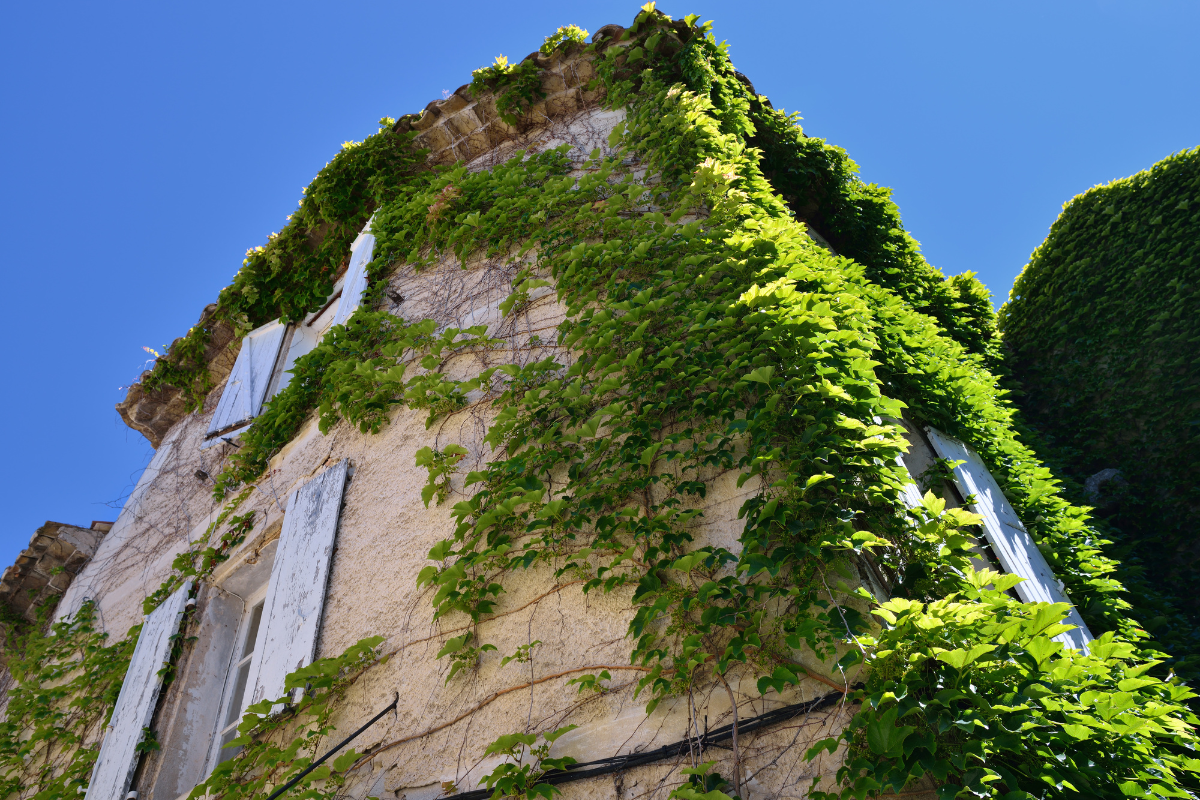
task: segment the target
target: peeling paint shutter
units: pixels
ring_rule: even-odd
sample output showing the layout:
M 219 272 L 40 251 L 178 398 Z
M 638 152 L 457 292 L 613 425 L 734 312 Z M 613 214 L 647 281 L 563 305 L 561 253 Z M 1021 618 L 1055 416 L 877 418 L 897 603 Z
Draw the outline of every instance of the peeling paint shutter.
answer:
M 916 508 L 922 505 L 923 497 L 919 488 L 912 480 L 903 485 L 900 494 L 901 499 L 908 508 Z M 909 478 L 913 477 L 908 469 L 902 457 L 897 457 L 896 462 L 909 473 Z
M 1026 578 L 1014 588 L 1024 602 L 1071 603 L 1046 561 L 993 477 L 977 454 L 960 441 L 930 427 L 927 431 L 931 442 L 939 457 L 953 461 L 964 461 L 954 471 L 959 490 L 965 496 L 973 494 L 978 502 L 970 509 L 982 516 L 986 538 L 1005 572 Z M 1087 644 L 1094 638 L 1073 604 L 1065 622 L 1076 625 L 1076 629 L 1053 637 L 1070 647 L 1087 651 Z
M 373 215 L 353 244 L 349 267 L 344 281 L 342 294 L 333 321 L 333 325 L 344 324 L 360 304 L 362 296 L 366 289 L 367 283 L 366 265 L 372 261 L 375 242 L 375 237 L 370 231 L 374 217 Z
M 123 683 L 87 789 L 86 800 L 123 800 L 132 780 L 139 758 L 135 748 L 142 740 L 144 728 L 150 725 L 164 677 L 158 673 L 167 663 L 172 647 L 171 637 L 177 633 L 191 586 L 189 580 L 146 618 Z
M 287 327 L 277 320 L 266 324 L 246 335 L 206 435 L 210 437 L 253 419 L 260 412 Z
M 289 497 L 263 610 L 262 621 L 248 683 L 252 690 L 247 693 L 244 706 L 266 699 L 273 700 L 283 697 L 285 675 L 313 662 L 349 461 L 343 460 L 292 493 Z

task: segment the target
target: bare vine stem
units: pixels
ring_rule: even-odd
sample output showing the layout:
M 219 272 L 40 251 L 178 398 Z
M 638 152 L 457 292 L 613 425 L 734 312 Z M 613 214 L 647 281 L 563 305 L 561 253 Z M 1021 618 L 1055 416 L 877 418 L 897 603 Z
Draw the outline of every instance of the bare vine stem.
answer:
M 451 726 L 493 702 L 501 696 L 570 674 L 593 670 L 629 670 L 645 672 L 652 671 L 648 668 L 628 665 L 594 665 L 569 669 L 525 683 L 496 691 L 474 706 L 453 719 L 418 733 L 391 742 L 378 748 L 370 754 L 363 756 L 348 769 L 355 770 L 382 752 L 416 739 L 422 738 Z

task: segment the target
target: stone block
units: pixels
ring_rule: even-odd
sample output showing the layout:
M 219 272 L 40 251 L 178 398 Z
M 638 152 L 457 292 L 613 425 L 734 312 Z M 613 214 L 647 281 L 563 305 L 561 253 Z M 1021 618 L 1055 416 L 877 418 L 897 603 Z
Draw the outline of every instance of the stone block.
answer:
M 454 94 L 441 101 L 437 101 L 436 106 L 443 115 L 448 117 L 460 111 L 468 105 L 468 100 L 456 94 Z
M 564 74 L 569 75 L 568 82 L 569 85 L 585 85 L 595 77 L 596 73 L 591 59 L 585 59 L 581 58 L 574 61 L 569 64 L 564 66 Z
M 541 83 L 543 91 L 548 95 L 552 95 L 563 91 L 567 89 L 567 84 L 562 74 L 558 72 L 547 72 L 542 75 Z
M 546 114 L 551 117 L 559 117 L 574 114 L 579 108 L 579 101 L 576 90 L 568 90 L 547 98 L 545 102 Z
M 603 100 L 605 93 L 601 87 L 593 90 L 581 90 L 580 96 L 582 103 L 586 106 L 591 106 L 599 104 Z
M 440 117 L 439 113 L 431 103 L 421 114 L 419 118 L 413 123 L 413 128 L 419 131 L 425 132 L 437 124 Z
M 418 146 L 428 148 L 432 151 L 437 152 L 451 145 L 453 138 L 441 124 L 427 129 L 416 138 Z
M 516 131 L 501 121 L 497 120 L 485 126 L 482 132 L 487 136 L 489 143 L 491 147 L 497 147 L 510 140 L 516 135 Z
M 461 144 L 467 153 L 467 160 L 472 159 L 490 150 L 492 146 L 491 142 L 486 132 L 481 129 L 477 129 L 466 138 Z
M 80 551 L 77 551 L 64 561 L 64 569 L 69 573 L 76 576 L 90 560 L 90 555 Z
M 618 41 L 624 32 L 624 27 L 616 24 L 608 24 L 597 30 L 591 37 L 591 41 L 595 43 L 603 39 L 613 42 Z
M 46 575 L 52 575 L 64 567 L 66 558 L 60 558 L 50 553 L 46 553 L 39 559 L 36 570 L 40 573 Z
M 98 529 L 85 529 L 73 526 L 60 526 L 58 536 L 60 541 L 70 545 L 74 551 L 81 552 L 90 558 L 96 551 L 106 532 Z
M 458 137 L 466 137 L 483 127 L 483 123 L 475 113 L 473 108 L 466 108 L 447 120 L 447 127 L 452 130 Z

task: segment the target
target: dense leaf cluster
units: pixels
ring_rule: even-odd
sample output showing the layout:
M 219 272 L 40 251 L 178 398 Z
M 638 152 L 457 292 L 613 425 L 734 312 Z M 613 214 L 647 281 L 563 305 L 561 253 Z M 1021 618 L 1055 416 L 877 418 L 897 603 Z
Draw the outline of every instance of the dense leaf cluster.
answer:
M 2 646 L 13 683 L 8 690 L 4 719 L 0 724 L 0 796 L 8 798 L 76 798 L 87 784 L 98 753 L 97 744 L 113 710 L 141 628 L 137 626 L 119 643 L 106 647 L 107 634 L 96 631 L 96 607 L 87 601 L 72 619 L 53 624 L 47 632 L 43 625 L 11 624 Z
M 316 413 L 323 430 L 340 420 L 377 432 L 400 405 L 428 410 L 430 422 L 466 407 L 474 391 L 494 406 L 485 467 L 465 477 L 471 496 L 454 504 L 456 530 L 432 550 L 418 581 L 432 586 L 437 615 L 461 613 L 476 621 L 493 610 L 512 576 L 532 568 L 630 599 L 632 660 L 650 670 L 640 685 L 649 706 L 735 671 L 758 676 L 760 691 L 781 690 L 802 680 L 801 654 L 813 653 L 840 671 L 865 660 L 870 684 L 849 736 L 853 748 L 837 792 L 860 797 L 931 774 L 947 797 L 1170 796 L 1196 774 L 1194 725 L 1177 682 L 1147 677 L 1155 665 L 1085 510 L 1064 500 L 1057 480 L 1015 432 L 1012 410 L 989 367 L 998 355 L 986 292 L 969 274 L 947 281 L 921 258 L 884 190 L 857 181 L 852 162 L 747 90 L 724 49 L 694 17 L 674 22 L 648 5 L 629 29 L 589 46 L 608 105 L 628 112 L 610 140 L 615 156 L 594 152 L 579 170 L 560 151 L 516 156 L 493 171 L 418 171 L 385 131 L 376 143 L 382 160 L 340 187 L 387 186 L 389 192 L 330 202 L 330 230 L 344 230 L 341 249 L 303 274 L 319 287 L 293 311 L 278 304 L 311 290 L 264 299 L 274 277 L 265 254 L 230 291 L 229 307 L 294 318 L 332 284 L 329 270 L 373 208 L 378 247 L 361 309 L 295 365 L 295 377 L 251 427 L 218 484 L 218 496 L 261 475 L 269 459 Z M 1100 640 L 1092 656 L 1065 653 L 1051 642 L 1064 608 L 1017 602 L 1001 591 L 1007 578 L 972 573 L 966 562 L 974 516 L 940 507 L 932 495 L 911 514 L 901 504 L 901 413 L 966 440 L 983 457 Z M 520 268 L 503 312 L 520 311 L 538 286 L 553 285 L 566 311 L 553 355 L 525 364 L 504 364 L 462 381 L 443 374 L 448 357 L 497 345 L 485 329 L 439 330 L 431 321 L 401 320 L 377 308 L 388 275 L 401 261 L 420 267 L 446 254 L 504 258 Z M 311 724 L 249 714 L 240 730 L 246 751 L 196 791 L 241 798 L 295 774 L 311 759 L 339 691 L 374 656 L 371 641 L 290 681 L 317 687 L 299 707 Z M 746 491 L 738 540 L 695 543 L 704 501 L 720 481 Z M 464 448 L 453 444 L 417 456 L 431 473 L 426 502 L 448 500 L 448 481 Z M 543 795 L 532 765 L 512 762 L 493 786 L 510 795 Z M 449 641 L 438 654 L 469 670 L 488 646 L 473 631 Z M 534 83 L 536 63 L 489 77 L 496 92 Z M 701 772 L 678 795 L 716 799 L 726 784 Z M 347 762 L 338 762 L 305 792 L 335 792 Z M 862 585 L 866 574 L 893 595 L 883 606 Z M 809 235 L 806 222 L 832 244 L 838 256 Z M 512 757 L 532 741 L 504 739 Z M 1034 743 L 1017 753 L 1014 734 Z
M 393 119 L 380 120 L 380 131 L 361 142 L 345 142 L 341 151 L 317 174 L 281 232 L 269 235 L 267 244 L 249 249 L 231 284 L 220 292 L 215 312 L 172 344 L 141 383 L 147 391 L 171 386 L 183 390 L 191 407 L 199 409 L 212 386 L 204 351 L 214 326 L 222 322 L 231 323 L 239 334 L 277 318 L 287 321 L 297 320 L 318 309 L 326 300 L 339 273 L 347 267 L 349 247 L 377 205 L 393 198 L 423 165 L 423 153 L 412 148 L 412 133 L 392 132 Z
M 1200 258 L 1200 148 L 1178 153 L 1129 178 L 1094 188 L 1070 201 L 1017 280 L 1000 318 L 1021 409 L 1078 484 L 1104 469 L 1119 468 L 1122 477 L 1102 485 L 1098 496 L 1079 498 L 1094 505 L 1114 530 L 1124 568 L 1122 578 L 1136 590 L 1138 611 L 1148 629 L 1177 656 L 1176 669 L 1190 676 L 1200 675 L 1200 605 L 1193 587 L 1197 565 L 1196 519 L 1200 509 L 1200 363 L 1200 286 L 1196 279 Z
M 191 791 L 188 798 L 220 798 L 224 800 L 248 800 L 266 797 L 275 789 L 297 777 L 299 783 L 284 796 L 320 800 L 343 797 L 348 771 L 362 755 L 351 748 L 301 777 L 301 773 L 323 755 L 334 729 L 331 720 L 347 690 L 367 668 L 384 661 L 377 651 L 384 637 L 372 637 L 358 642 L 338 656 L 320 659 L 286 675 L 284 697 L 267 699 L 248 706 L 238 727 L 238 736 L 226 746 L 239 749 L 237 755 L 219 764 L 208 777 Z
M 756 130 L 747 143 L 762 150 L 761 170 L 798 218 L 817 232 L 838 252 L 863 265 L 869 280 L 890 289 L 915 308 L 932 317 L 947 334 L 971 352 L 985 356 L 987 366 L 994 370 L 1000 367 L 998 336 L 989 292 L 972 271 L 947 278 L 923 259 L 917 241 L 904 229 L 890 189 L 861 181 L 857 166 L 841 148 L 804 134 L 797 115 L 773 109 L 764 97 L 751 95 L 750 116 Z
M 1196 771 L 1194 717 L 1181 712 L 1181 704 L 1196 696 L 1184 686 L 1148 674 L 1160 662 L 1139 660 L 1132 645 L 1107 632 L 1094 641 L 1087 656 L 1066 648 L 1052 637 L 1065 630 L 1066 604 L 1021 604 L 1008 591 L 1021 579 L 987 570 L 976 573 L 964 553 L 950 559 L 965 577 L 958 591 L 930 603 L 897 598 L 884 603 L 872 612 L 884 622 L 879 636 L 863 638 L 869 669 L 863 705 L 842 736 L 852 747 L 839 775 L 841 791 L 812 793 L 817 800 L 845 800 L 888 789 L 898 792 L 913 779 L 930 774 L 940 785 L 940 796 L 992 796 L 1003 786 L 1009 797 L 1186 797 Z M 954 514 L 929 493 L 919 514 L 927 527 Z M 831 738 L 815 746 L 809 755 L 837 745 Z M 1178 751 L 1165 743 L 1183 744 Z

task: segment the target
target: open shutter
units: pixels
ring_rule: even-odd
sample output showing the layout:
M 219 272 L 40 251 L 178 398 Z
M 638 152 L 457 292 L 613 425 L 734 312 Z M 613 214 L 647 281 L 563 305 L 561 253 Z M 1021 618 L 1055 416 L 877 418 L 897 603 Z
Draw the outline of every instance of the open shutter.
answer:
M 919 487 L 911 480 L 903 486 L 900 493 L 901 500 L 909 508 L 916 508 L 922 505 L 923 497 Z M 902 456 L 896 458 L 898 464 L 906 470 L 911 478 L 912 476 Z
M 289 497 L 263 610 L 262 622 L 250 671 L 245 706 L 266 699 L 273 700 L 283 697 L 285 675 L 311 663 L 314 657 L 349 461 L 343 460 L 292 493 Z
M 367 286 L 366 266 L 372 261 L 375 242 L 375 237 L 370 231 L 374 217 L 373 215 L 353 244 L 349 266 L 344 280 L 342 294 L 333 321 L 333 325 L 344 324 L 358 307 Z
M 253 419 L 260 412 L 287 327 L 277 320 L 266 324 L 246 335 L 207 432 L 207 438 L 228 431 Z
M 1053 572 L 991 474 L 977 454 L 963 443 L 931 427 L 926 430 L 939 458 L 965 462 L 953 469 L 959 490 L 965 496 L 974 494 L 977 501 L 972 510 L 982 516 L 985 535 L 1004 571 L 1025 578 L 1014 588 L 1024 602 L 1071 603 L 1071 610 L 1065 621 L 1078 627 L 1053 638 L 1069 646 L 1087 652 L 1089 642 L 1094 638 L 1056 578 Z
M 163 680 L 160 671 L 167 665 L 172 646 L 172 638 L 178 631 L 192 583 L 187 581 L 146 618 L 125 677 L 86 792 L 86 800 L 123 800 L 132 780 L 140 754 L 135 750 L 143 737 L 143 729 L 150 726 Z

